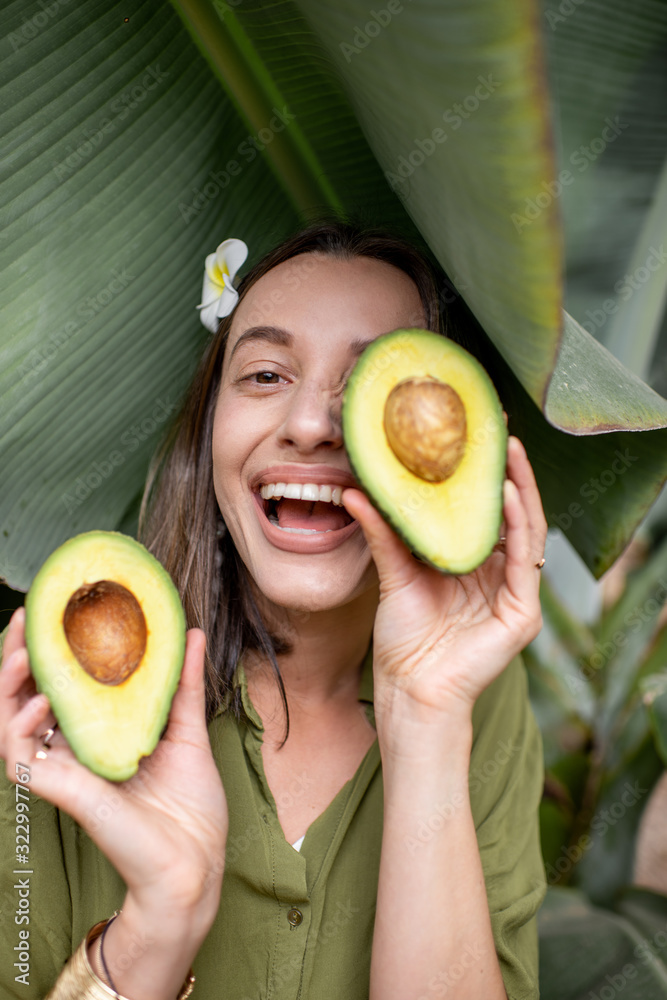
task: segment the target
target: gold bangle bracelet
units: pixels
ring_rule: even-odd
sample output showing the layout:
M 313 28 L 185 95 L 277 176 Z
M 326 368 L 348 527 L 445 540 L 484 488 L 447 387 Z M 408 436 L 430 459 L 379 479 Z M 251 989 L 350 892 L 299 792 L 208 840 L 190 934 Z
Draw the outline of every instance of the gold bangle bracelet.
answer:
M 45 1000 L 110 1000 L 128 1000 L 105 984 L 94 972 L 89 962 L 87 949 L 101 934 L 109 920 L 103 920 L 93 927 L 64 967 L 53 988 L 49 993 Z M 176 1000 L 185 1000 L 193 993 L 195 978 L 191 969 Z

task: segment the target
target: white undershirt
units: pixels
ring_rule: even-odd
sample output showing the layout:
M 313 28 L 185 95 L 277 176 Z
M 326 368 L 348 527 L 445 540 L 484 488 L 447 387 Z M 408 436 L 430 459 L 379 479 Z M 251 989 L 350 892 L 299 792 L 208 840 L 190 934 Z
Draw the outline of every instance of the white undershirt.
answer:
M 299 851 L 305 837 L 305 834 L 302 836 L 295 842 L 291 845 L 298 851 Z

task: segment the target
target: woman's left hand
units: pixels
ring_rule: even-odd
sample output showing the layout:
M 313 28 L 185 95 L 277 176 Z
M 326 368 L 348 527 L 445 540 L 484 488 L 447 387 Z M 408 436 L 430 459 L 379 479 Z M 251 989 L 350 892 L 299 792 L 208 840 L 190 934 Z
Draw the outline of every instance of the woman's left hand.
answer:
M 507 477 L 504 487 L 505 548 L 494 550 L 487 560 L 472 573 L 461 576 L 447 575 L 417 560 L 359 490 L 347 489 L 342 496 L 345 507 L 361 525 L 379 574 L 380 602 L 374 627 L 374 675 L 376 707 L 396 703 L 447 715 L 469 715 L 479 694 L 497 677 L 516 654 L 540 632 L 539 564 L 543 556 L 547 527 L 535 479 L 523 445 L 516 437 L 508 438 Z

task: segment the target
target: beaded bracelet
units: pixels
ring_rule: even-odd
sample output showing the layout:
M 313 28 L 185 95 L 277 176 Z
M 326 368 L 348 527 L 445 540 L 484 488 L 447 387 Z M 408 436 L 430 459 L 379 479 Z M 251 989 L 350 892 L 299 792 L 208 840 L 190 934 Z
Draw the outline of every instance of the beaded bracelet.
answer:
M 53 988 L 44 1000 L 71 1000 L 75 997 L 79 1000 L 108 1000 L 111 996 L 115 1000 L 128 1000 L 111 987 L 106 985 L 93 971 L 88 958 L 88 947 L 94 943 L 98 937 L 103 936 L 110 923 L 118 916 L 118 911 L 113 917 L 98 923 L 93 927 L 64 967 Z M 176 1000 L 185 1000 L 193 993 L 195 977 L 191 969 Z M 109 981 L 112 985 L 102 953 L 101 955 L 102 965 Z

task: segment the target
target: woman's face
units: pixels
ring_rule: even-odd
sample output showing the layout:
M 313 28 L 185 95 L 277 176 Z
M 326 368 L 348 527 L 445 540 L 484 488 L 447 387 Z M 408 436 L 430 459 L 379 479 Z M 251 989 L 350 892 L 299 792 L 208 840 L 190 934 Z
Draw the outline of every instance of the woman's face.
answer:
M 339 608 L 376 586 L 376 576 L 362 530 L 335 501 L 344 487 L 355 484 L 344 448 L 341 426 L 341 402 L 344 385 L 364 345 L 395 328 L 426 325 L 418 288 L 403 271 L 369 257 L 344 260 L 310 252 L 288 260 L 258 280 L 237 307 L 227 343 L 212 438 L 214 487 L 220 510 L 236 547 L 261 593 L 277 606 L 303 612 Z

